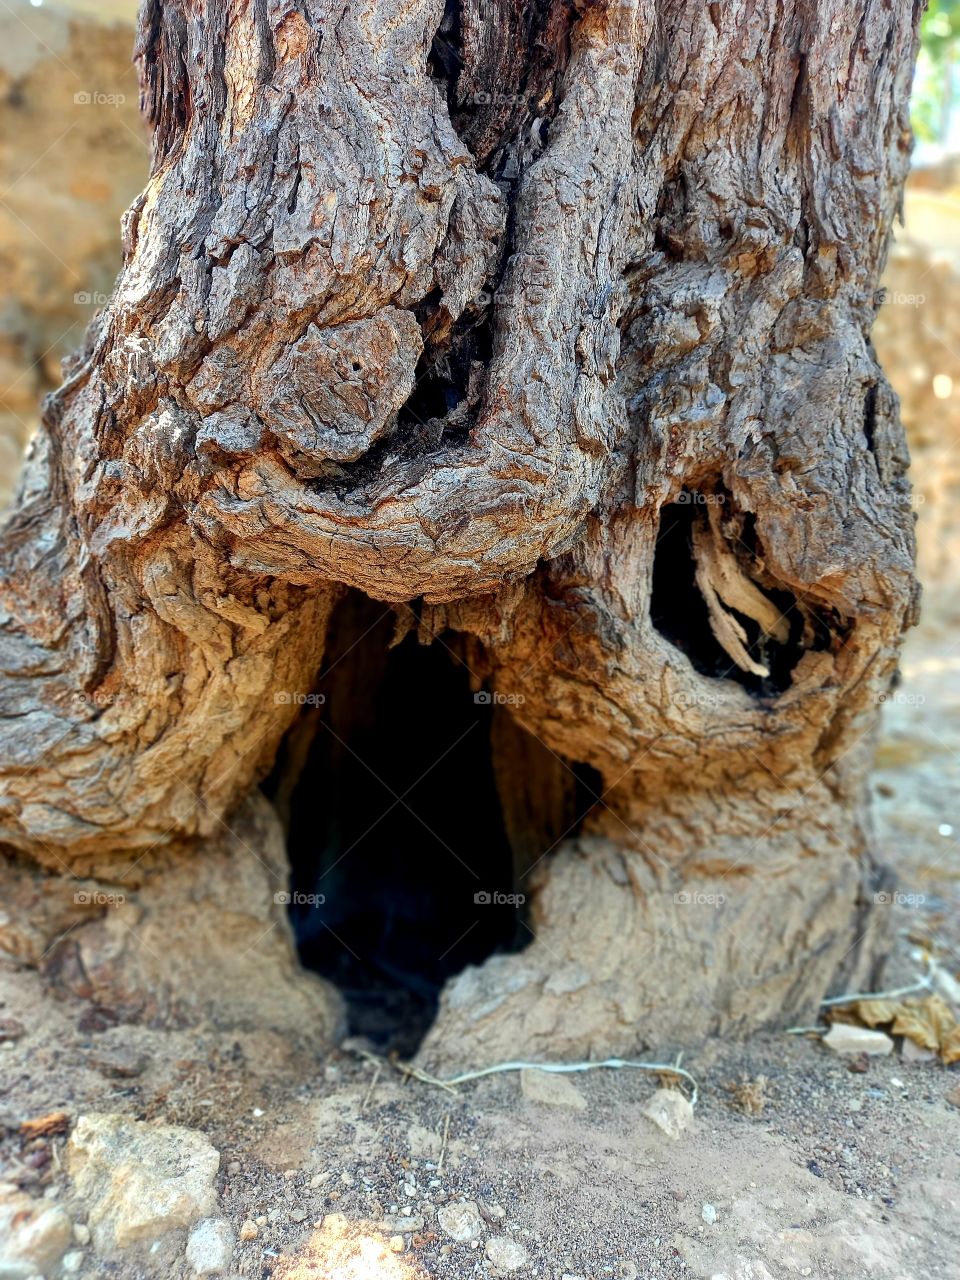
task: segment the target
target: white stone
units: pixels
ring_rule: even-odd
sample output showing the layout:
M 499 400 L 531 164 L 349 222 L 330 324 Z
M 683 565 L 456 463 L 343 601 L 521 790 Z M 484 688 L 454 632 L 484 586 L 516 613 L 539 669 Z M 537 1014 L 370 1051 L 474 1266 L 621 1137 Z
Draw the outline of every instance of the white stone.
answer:
M 10 1184 L 0 1184 L 0 1279 L 5 1280 L 23 1280 L 56 1267 L 72 1240 L 72 1223 L 70 1217 L 61 1207 L 33 1199 Z
M 671 1138 L 675 1139 L 692 1124 L 693 1117 L 693 1107 L 684 1095 L 675 1089 L 658 1088 L 640 1112 Z
M 586 1100 L 578 1088 L 565 1075 L 530 1069 L 526 1069 L 520 1072 L 522 1093 L 527 1099 L 545 1105 L 570 1109 L 576 1111 L 584 1111 L 587 1106 Z
M 483 1226 L 477 1204 L 471 1200 L 447 1205 L 438 1210 L 438 1221 L 441 1228 L 447 1236 L 460 1243 L 468 1242 L 481 1234 Z
M 82 1251 L 78 1250 L 74 1250 L 65 1254 L 62 1260 L 62 1267 L 64 1272 L 70 1274 L 78 1272 L 82 1267 L 84 1259 L 84 1255 Z
M 118 1114 L 90 1114 L 79 1118 L 67 1147 L 67 1167 L 79 1196 L 86 1202 L 88 1223 L 96 1251 L 107 1257 L 135 1245 L 148 1246 L 168 1232 L 190 1228 L 199 1218 L 210 1216 L 217 1206 L 215 1183 L 220 1155 L 202 1134 L 184 1127 L 140 1122 Z
M 904 1038 L 901 1052 L 902 1060 L 907 1063 L 928 1064 L 938 1062 L 938 1055 L 936 1050 L 926 1048 L 917 1044 L 909 1038 Z M 896 1082 L 891 1080 L 892 1085 Z
M 710 1203 L 704 1203 L 702 1207 L 701 1216 L 704 1222 L 711 1226 L 717 1222 L 717 1211 L 714 1205 Z
M 186 1256 L 187 1262 L 198 1276 L 220 1275 L 230 1266 L 234 1250 L 234 1234 L 230 1223 L 222 1219 L 206 1218 L 197 1223 L 192 1230 L 187 1243 Z
M 827 1034 L 823 1039 L 823 1043 L 833 1051 L 840 1054 L 865 1054 L 869 1056 L 887 1056 L 893 1051 L 894 1041 L 884 1032 L 849 1024 L 834 1023 Z
M 509 1237 L 497 1236 L 488 1240 L 485 1250 L 488 1260 L 496 1266 L 500 1271 L 509 1273 L 520 1269 L 528 1264 L 528 1254 L 521 1244 Z

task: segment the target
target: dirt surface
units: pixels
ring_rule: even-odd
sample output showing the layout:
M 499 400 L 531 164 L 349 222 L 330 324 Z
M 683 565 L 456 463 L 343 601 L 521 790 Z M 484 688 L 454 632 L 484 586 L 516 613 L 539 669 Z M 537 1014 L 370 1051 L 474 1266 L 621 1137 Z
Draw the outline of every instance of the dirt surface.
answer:
M 116 1112 L 200 1129 L 220 1152 L 220 1214 L 253 1239 L 239 1239 L 228 1275 L 250 1277 L 496 1277 L 521 1257 L 516 1274 L 544 1277 L 766 1280 L 800 1275 L 845 1280 L 936 1280 L 960 1275 L 960 1070 L 892 1055 L 855 1070 L 812 1037 L 772 1032 L 743 1043 L 710 1043 L 684 1061 L 700 1083 L 694 1126 L 672 1141 L 641 1113 L 658 1080 L 639 1071 L 601 1071 L 574 1077 L 563 1106 L 526 1098 L 518 1074 L 494 1076 L 448 1092 L 381 1067 L 347 1048 L 321 1062 L 273 1032 L 234 1036 L 114 1026 L 83 1002 L 51 1003 L 34 972 L 5 969 L 0 1017 L 23 1024 L 24 1033 L 0 1047 L 1 1177 L 67 1208 L 82 1233 L 85 1211 L 62 1167 L 66 1133 L 23 1142 L 21 1122 L 62 1108 L 70 1124 L 84 1112 Z M 960 756 L 960 648 L 947 625 L 917 634 L 905 655 L 903 683 L 889 701 L 875 782 L 879 842 L 900 883 L 890 909 L 894 947 L 886 980 L 905 981 L 923 968 L 919 945 L 926 944 L 950 973 L 960 968 Z M 185 1277 L 184 1236 L 173 1234 L 142 1259 L 106 1263 L 78 1244 L 72 1261 L 80 1277 Z M 463 1199 L 477 1205 L 480 1223 L 471 1239 L 455 1242 L 442 1224 Z

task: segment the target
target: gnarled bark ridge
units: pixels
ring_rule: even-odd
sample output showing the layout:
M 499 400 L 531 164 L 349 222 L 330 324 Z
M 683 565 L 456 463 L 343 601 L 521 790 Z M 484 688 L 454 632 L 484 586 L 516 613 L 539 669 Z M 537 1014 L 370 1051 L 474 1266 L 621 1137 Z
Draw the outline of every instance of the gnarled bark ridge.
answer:
M 907 101 L 919 11 L 901 0 L 730 3 L 479 0 L 363 0 L 145 2 L 137 42 L 145 111 L 155 130 L 151 181 L 123 223 L 125 262 L 115 293 L 51 401 L 0 559 L 0 839 L 50 867 L 107 877 L 155 847 L 211 838 L 268 768 L 321 664 L 327 618 L 346 585 L 402 609 L 416 601 L 422 635 L 441 635 L 496 689 L 524 697 L 517 718 L 560 757 L 593 765 L 604 788 L 584 836 L 539 864 L 530 949 L 466 974 L 450 988 L 429 1052 L 442 1058 L 460 1035 L 462 1052 L 615 1049 L 778 1017 L 869 962 L 870 857 L 863 788 L 871 732 L 916 600 L 906 454 L 895 401 L 869 345 L 876 286 L 908 161 Z

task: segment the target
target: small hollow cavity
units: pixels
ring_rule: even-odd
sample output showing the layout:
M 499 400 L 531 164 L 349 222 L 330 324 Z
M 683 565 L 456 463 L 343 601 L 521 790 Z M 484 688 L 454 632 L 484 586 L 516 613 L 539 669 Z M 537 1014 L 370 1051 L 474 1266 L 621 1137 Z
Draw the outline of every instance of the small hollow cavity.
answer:
M 697 522 L 706 520 L 707 503 L 730 501 L 726 495 L 689 490 L 682 493 L 681 501 L 663 506 L 655 552 L 650 610 L 653 626 L 666 639 L 685 654 L 697 672 L 710 678 L 735 680 L 757 697 L 774 697 L 790 687 L 793 670 L 806 648 L 828 648 L 832 637 L 824 622 L 809 612 L 805 615 L 793 593 L 764 586 L 761 590 L 785 624 L 786 637 L 783 643 L 766 634 L 754 618 L 733 608 L 728 611 L 745 636 L 745 651 L 756 664 L 767 668 L 766 677 L 742 669 L 718 640 L 712 627 L 708 603 L 697 581 L 697 563 L 694 551 L 694 530 Z M 752 517 L 745 518 L 737 541 L 736 554 L 748 564 L 758 553 Z
M 302 965 L 334 981 L 346 999 L 351 1032 L 367 1036 L 382 1049 L 413 1054 L 432 1022 L 444 982 L 492 955 L 519 951 L 533 939 L 527 916 L 531 870 L 566 837 L 572 837 L 601 790 L 591 770 L 561 761 L 519 725 L 496 695 L 472 692 L 469 671 L 452 656 L 453 636 L 422 646 L 413 632 L 393 648 L 395 610 L 351 591 L 333 616 L 325 662 L 311 699 L 283 746 L 266 788 L 287 827 L 291 875 L 289 912 Z

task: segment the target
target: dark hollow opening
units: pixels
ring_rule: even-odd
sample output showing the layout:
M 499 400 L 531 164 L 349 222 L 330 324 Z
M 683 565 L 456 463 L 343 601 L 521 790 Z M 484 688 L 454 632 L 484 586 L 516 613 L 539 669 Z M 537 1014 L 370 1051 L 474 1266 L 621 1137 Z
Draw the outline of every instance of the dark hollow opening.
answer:
M 347 1000 L 352 1033 L 365 1035 L 382 1049 L 414 1053 L 435 1015 L 441 987 L 452 975 L 495 954 L 520 950 L 533 938 L 525 917 L 529 869 L 566 836 L 572 836 L 600 791 L 589 770 L 562 762 L 517 723 L 495 695 L 472 693 L 469 673 L 441 640 L 422 646 L 413 633 L 392 648 L 396 616 L 391 608 L 352 591 L 334 613 L 323 670 L 298 723 L 287 737 L 267 788 L 287 826 L 291 871 L 289 911 L 302 964 L 334 981 Z
M 804 649 L 829 647 L 830 633 L 818 619 L 804 643 L 804 620 L 792 593 L 764 588 L 764 592 L 789 623 L 789 640 L 783 645 L 763 636 L 755 620 L 732 610 L 748 637 L 747 650 L 755 660 L 767 666 L 770 676 L 764 677 L 741 670 L 715 638 L 711 628 L 707 604 L 697 584 L 692 532 L 695 520 L 704 519 L 703 506 L 705 495 L 693 491 L 684 493 L 684 501 L 663 506 L 654 560 L 650 618 L 657 631 L 685 654 L 698 672 L 709 677 L 736 680 L 756 696 L 773 697 L 790 687 L 792 671 Z M 753 524 L 748 518 L 744 525 L 742 552 L 749 557 L 756 552 Z

